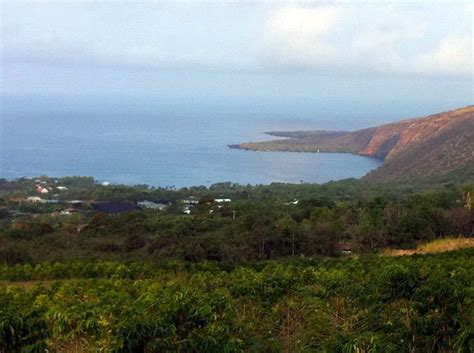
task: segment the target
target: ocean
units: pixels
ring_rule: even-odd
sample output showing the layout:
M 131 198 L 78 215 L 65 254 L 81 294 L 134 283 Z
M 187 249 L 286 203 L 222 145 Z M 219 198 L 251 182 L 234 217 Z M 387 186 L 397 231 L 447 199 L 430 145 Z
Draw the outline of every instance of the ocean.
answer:
M 9 179 L 42 175 L 55 176 L 81 175 L 92 176 L 100 181 L 129 184 L 145 184 L 164 187 L 179 187 L 210 184 L 227 181 L 243 184 L 266 184 L 274 182 L 295 183 L 307 182 L 318 183 L 354 177 L 360 177 L 380 164 L 376 159 L 348 154 L 328 153 L 257 152 L 228 149 L 227 144 L 273 139 L 264 131 L 287 130 L 324 129 L 349 130 L 374 125 L 369 116 L 356 117 L 342 114 L 331 114 L 330 109 L 314 114 L 314 107 L 277 106 L 270 104 L 238 104 L 230 102 L 205 103 L 186 100 L 167 102 L 145 100 L 56 99 L 20 99 L 6 99 L 2 108 L 0 154 L 0 177 Z

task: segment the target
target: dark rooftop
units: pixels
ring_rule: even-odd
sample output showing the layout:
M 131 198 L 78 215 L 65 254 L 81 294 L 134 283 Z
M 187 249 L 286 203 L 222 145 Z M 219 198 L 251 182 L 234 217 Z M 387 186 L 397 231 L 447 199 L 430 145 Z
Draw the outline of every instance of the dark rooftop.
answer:
M 137 206 L 137 205 L 131 202 L 98 202 L 96 203 L 92 203 L 92 206 L 95 211 L 100 212 L 111 213 L 115 214 L 133 211 L 141 209 Z

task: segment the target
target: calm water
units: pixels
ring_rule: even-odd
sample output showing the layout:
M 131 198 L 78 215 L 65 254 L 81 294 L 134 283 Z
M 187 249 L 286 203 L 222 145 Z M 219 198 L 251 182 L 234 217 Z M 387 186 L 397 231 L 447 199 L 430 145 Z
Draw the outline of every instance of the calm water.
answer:
M 323 182 L 351 177 L 359 177 L 378 166 L 379 162 L 374 159 L 346 154 L 321 154 L 276 152 L 272 153 L 234 150 L 228 148 L 227 144 L 268 139 L 262 132 L 272 130 L 288 130 L 321 128 L 348 129 L 360 127 L 348 122 L 342 124 L 341 116 L 332 119 L 326 114 L 324 119 L 301 111 L 289 118 L 289 111 L 272 111 L 271 107 L 251 107 L 247 109 L 224 104 L 208 106 L 197 104 L 137 105 L 130 108 L 129 104 L 117 102 L 93 103 L 89 105 L 75 102 L 37 103 L 13 101 L 4 106 L 1 129 L 1 177 L 13 178 L 46 174 L 53 176 L 80 175 L 94 176 L 97 180 L 128 184 L 145 183 L 158 186 L 170 186 L 209 185 L 216 182 L 229 181 L 245 184 L 262 184 L 274 182 Z M 365 125 L 359 121 L 355 124 Z

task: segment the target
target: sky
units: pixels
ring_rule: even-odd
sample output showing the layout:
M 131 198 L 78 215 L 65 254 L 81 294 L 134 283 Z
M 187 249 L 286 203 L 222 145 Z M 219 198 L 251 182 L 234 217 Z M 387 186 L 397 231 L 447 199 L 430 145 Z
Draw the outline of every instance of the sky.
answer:
M 117 97 L 163 100 L 269 102 L 296 104 L 300 102 L 366 102 L 365 108 L 385 102 L 402 107 L 407 104 L 420 104 L 426 112 L 474 103 L 473 78 L 473 5 L 469 2 L 412 1 L 408 2 L 366 1 L 335 2 L 263 1 L 202 2 L 190 1 L 171 2 L 157 1 L 67 1 L 43 1 L 1 0 L 1 77 L 0 94 L 4 102 L 10 97 L 25 97 L 29 99 L 45 99 L 49 97 Z

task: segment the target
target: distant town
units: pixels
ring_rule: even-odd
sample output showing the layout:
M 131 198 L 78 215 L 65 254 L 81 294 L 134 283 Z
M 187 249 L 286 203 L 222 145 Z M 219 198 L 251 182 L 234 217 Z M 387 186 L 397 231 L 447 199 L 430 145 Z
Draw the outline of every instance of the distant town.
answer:
M 174 195 L 171 199 L 155 197 L 140 198 L 140 186 L 134 187 L 118 186 L 106 181 L 100 182 L 95 181 L 91 178 L 77 177 L 58 178 L 40 177 L 33 178 L 22 178 L 15 181 L 6 181 L 0 182 L 0 213 L 3 220 L 10 219 L 12 228 L 22 228 L 25 222 L 39 218 L 61 218 L 75 216 L 78 232 L 85 225 L 79 221 L 84 221 L 97 213 L 116 214 L 137 211 L 163 211 L 173 207 L 174 213 L 180 213 L 184 215 L 191 215 L 197 206 L 204 203 L 209 206 L 207 212 L 211 214 L 230 204 L 233 199 L 226 197 L 215 198 L 209 197 L 203 199 L 201 195 L 194 195 L 178 198 Z M 132 190 L 130 195 L 117 198 L 115 188 Z M 84 188 L 89 187 L 91 192 L 88 196 L 98 196 L 85 198 L 75 198 L 79 194 L 84 194 Z M 107 199 L 107 188 L 111 193 L 111 198 Z

